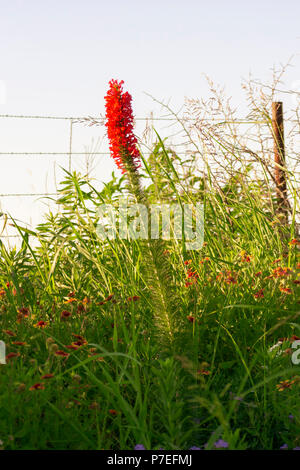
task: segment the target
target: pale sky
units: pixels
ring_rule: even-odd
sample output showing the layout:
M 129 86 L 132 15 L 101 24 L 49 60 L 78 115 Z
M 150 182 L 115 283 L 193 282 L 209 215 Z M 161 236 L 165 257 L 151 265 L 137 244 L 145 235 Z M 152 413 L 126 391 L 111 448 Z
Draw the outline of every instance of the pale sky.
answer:
M 125 80 L 125 88 L 132 94 L 134 113 L 137 117 L 148 116 L 151 111 L 161 115 L 161 111 L 144 92 L 148 93 L 160 100 L 169 101 L 175 111 L 183 104 L 185 96 L 195 98 L 208 96 L 208 89 L 202 74 L 207 74 L 218 83 L 225 85 L 227 93 L 240 108 L 242 117 L 246 110 L 240 83 L 250 72 L 260 80 L 271 78 L 270 67 L 286 62 L 293 55 L 293 66 L 286 75 L 287 86 L 300 81 L 300 33 L 299 29 L 300 3 L 295 0 L 254 0 L 247 2 L 235 0 L 187 0 L 115 1 L 99 0 L 0 0 L 0 114 L 28 115 L 85 116 L 104 113 L 104 96 L 111 78 Z M 43 121 L 0 118 L 0 152 L 69 152 L 69 123 L 64 121 Z M 54 163 L 67 167 L 67 157 L 19 156 L 1 155 L 0 194 L 42 192 L 55 190 L 53 175 Z M 23 221 L 36 223 L 44 206 L 33 197 L 13 198 L 0 197 L 1 208 Z M 85 129 L 77 124 L 73 131 L 73 151 L 82 152 L 104 135 L 100 128 Z M 97 184 L 108 180 L 114 165 L 109 156 L 98 156 Z M 84 168 L 83 157 L 76 157 L 76 168 Z M 105 149 L 106 142 L 104 137 L 101 150 Z M 58 181 L 61 176 L 56 164 Z

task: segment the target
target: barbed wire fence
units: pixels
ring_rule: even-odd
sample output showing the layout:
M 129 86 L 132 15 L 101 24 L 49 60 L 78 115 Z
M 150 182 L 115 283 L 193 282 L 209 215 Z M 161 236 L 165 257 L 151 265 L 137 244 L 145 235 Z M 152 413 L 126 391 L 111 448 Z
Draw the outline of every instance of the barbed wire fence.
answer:
M 78 116 L 61 116 L 0 114 L 0 120 L 5 119 L 40 120 L 49 120 L 64 121 L 69 123 L 68 144 L 68 151 L 58 152 L 49 151 L 27 152 L 29 151 L 8 152 L 0 151 L 0 156 L 63 156 L 68 157 L 68 171 L 72 172 L 73 156 L 85 156 L 86 152 L 73 151 L 73 144 L 74 128 L 75 124 L 84 124 L 88 126 L 105 126 L 105 118 L 101 116 L 96 117 L 90 116 L 86 117 Z M 275 108 L 272 124 L 273 133 L 265 138 L 270 139 L 274 142 L 274 148 L 273 155 L 275 155 L 274 177 L 279 199 L 281 198 L 281 205 L 285 203 L 284 199 L 287 198 L 285 183 L 285 174 L 284 169 L 285 165 L 282 104 L 274 103 Z M 184 116 L 180 118 L 182 123 L 188 127 L 190 121 L 194 127 L 199 129 L 205 124 L 210 128 L 225 128 L 222 126 L 239 125 L 270 126 L 270 120 L 266 119 L 237 118 L 231 119 L 225 119 L 213 117 L 197 120 Z M 144 133 L 145 135 L 149 131 L 150 123 L 159 122 L 169 123 L 171 125 L 179 121 L 178 117 L 155 117 L 152 115 L 149 117 L 135 117 L 134 122 L 145 122 L 146 127 Z M 0 188 L 0 198 L 23 197 L 55 197 L 60 194 L 57 192 L 50 192 L 2 193 Z M 198 153 L 194 150 L 188 150 L 187 148 L 183 151 L 176 149 L 176 155 L 186 155 L 189 153 Z M 5 234 L 1 233 L 0 238 L 19 238 L 20 234 Z M 92 156 L 109 155 L 109 151 L 99 152 L 95 151 Z M 149 146 L 145 145 L 147 149 L 144 153 L 146 155 L 151 153 Z M 278 105 L 280 110 L 276 117 L 275 107 Z M 291 156 L 291 159 L 295 159 L 297 165 L 300 159 Z M 290 119 L 290 124 L 299 122 L 296 120 Z M 140 139 L 140 144 L 144 145 Z M 179 146 L 184 144 L 180 143 Z

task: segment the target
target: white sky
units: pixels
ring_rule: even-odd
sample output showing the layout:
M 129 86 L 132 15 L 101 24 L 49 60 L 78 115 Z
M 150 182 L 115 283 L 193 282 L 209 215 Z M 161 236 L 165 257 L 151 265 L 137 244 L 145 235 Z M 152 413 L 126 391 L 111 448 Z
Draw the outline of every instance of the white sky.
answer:
M 123 79 L 127 90 L 132 94 L 135 116 L 148 116 L 152 110 L 157 116 L 163 113 L 144 92 L 149 93 L 160 100 L 170 101 L 171 106 L 176 110 L 183 104 L 185 96 L 195 98 L 208 96 L 208 89 L 203 77 L 204 73 L 226 87 L 227 93 L 240 108 L 240 115 L 244 116 L 246 109 L 240 83 L 251 71 L 254 76 L 263 80 L 271 76 L 270 69 L 275 64 L 285 63 L 294 54 L 293 64 L 286 76 L 287 87 L 300 82 L 299 32 L 300 3 L 295 0 L 253 0 L 249 2 L 234 0 L 185 0 L 129 0 L 109 2 L 105 0 L 0 0 L 0 114 L 83 116 L 104 114 L 104 98 L 110 78 Z M 69 152 L 69 123 L 65 121 L 0 119 L 0 152 Z M 0 155 L 1 162 L 0 183 L 0 194 L 55 191 L 54 174 L 55 163 L 57 180 L 61 178 L 58 164 L 67 167 L 68 157 L 20 156 Z M 25 222 L 37 223 L 46 207 L 34 197 L 0 197 L 2 210 Z M 103 130 L 96 128 L 85 128 L 75 123 L 73 133 L 73 151 L 84 152 L 86 148 L 95 148 L 98 139 L 103 137 Z M 97 185 L 110 179 L 111 171 L 116 168 L 109 156 L 98 156 L 97 161 Z M 75 167 L 84 170 L 84 156 L 74 158 Z M 162 137 L 166 137 L 169 131 L 157 125 Z M 107 150 L 105 137 L 98 151 Z

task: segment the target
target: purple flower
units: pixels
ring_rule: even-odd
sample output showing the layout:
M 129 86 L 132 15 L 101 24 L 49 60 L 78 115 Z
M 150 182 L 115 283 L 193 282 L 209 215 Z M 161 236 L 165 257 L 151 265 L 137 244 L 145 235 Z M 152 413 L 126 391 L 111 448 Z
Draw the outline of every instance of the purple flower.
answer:
M 134 449 L 135 450 L 146 450 L 143 444 L 137 444 Z
M 225 441 L 221 439 L 220 439 L 214 443 L 215 448 L 228 448 L 229 445 L 228 442 Z
M 295 417 L 291 414 L 289 414 L 288 418 L 291 420 L 295 419 L 293 418 Z
M 201 450 L 201 448 L 194 446 L 193 446 L 188 450 Z
M 300 450 L 300 447 L 299 446 L 295 446 L 297 447 L 293 448 L 293 450 Z
M 283 450 L 288 449 L 288 445 L 287 444 L 283 444 L 280 448 L 280 450 Z

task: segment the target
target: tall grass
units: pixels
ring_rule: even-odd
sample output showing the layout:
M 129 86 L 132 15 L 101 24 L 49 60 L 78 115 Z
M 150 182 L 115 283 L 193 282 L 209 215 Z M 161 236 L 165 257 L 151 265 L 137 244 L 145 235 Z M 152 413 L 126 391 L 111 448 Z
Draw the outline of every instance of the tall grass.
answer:
M 197 113 L 190 128 L 181 120 L 183 131 L 195 147 L 194 154 L 185 161 L 171 149 L 159 135 L 149 157 L 143 157 L 142 175 L 145 181 L 142 202 L 204 203 L 205 213 L 205 245 L 200 251 L 186 251 L 184 242 L 174 238 L 151 247 L 139 240 L 122 239 L 102 240 L 97 236 L 97 207 L 104 203 L 117 204 L 120 196 L 128 195 L 124 177 L 118 181 L 115 177 L 99 192 L 88 177 L 65 171 L 65 179 L 61 182 L 58 201 L 60 211 L 56 214 L 49 213 L 34 231 L 16 225 L 22 237 L 22 249 L 8 250 L 1 241 L 0 277 L 1 281 L 1 336 L 7 343 L 7 364 L 0 367 L 0 438 L 5 449 L 132 449 L 139 443 L 150 449 L 188 449 L 193 446 L 211 449 L 222 445 L 232 449 L 277 449 L 285 443 L 291 448 L 299 446 L 299 367 L 291 362 L 293 335 L 300 335 L 299 312 L 299 253 L 296 238 L 296 215 L 299 205 L 297 190 L 293 176 L 287 172 L 292 208 L 288 224 L 283 227 L 276 214 L 276 194 L 268 161 L 240 143 L 236 128 L 230 135 L 223 135 L 216 126 L 205 128 Z M 166 327 L 162 310 L 177 299 L 172 314 L 174 342 L 164 342 Z M 220 165 L 226 161 L 221 179 L 217 179 L 210 159 L 210 155 L 218 156 Z M 162 266 L 155 279 L 148 274 L 151 255 L 155 266 Z M 203 160 L 203 174 L 190 171 L 196 164 L 196 154 Z M 256 118 L 267 109 L 256 102 Z M 254 163 L 245 162 L 244 155 L 258 155 Z M 189 269 L 193 272 L 192 281 L 188 277 Z M 58 355 L 58 350 L 70 355 Z

